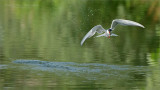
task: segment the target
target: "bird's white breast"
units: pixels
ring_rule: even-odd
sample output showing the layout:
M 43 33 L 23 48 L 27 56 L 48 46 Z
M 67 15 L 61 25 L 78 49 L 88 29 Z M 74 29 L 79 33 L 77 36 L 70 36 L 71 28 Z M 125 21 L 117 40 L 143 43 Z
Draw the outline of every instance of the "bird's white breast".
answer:
M 110 34 L 108 30 L 107 30 L 106 34 L 109 35 Z

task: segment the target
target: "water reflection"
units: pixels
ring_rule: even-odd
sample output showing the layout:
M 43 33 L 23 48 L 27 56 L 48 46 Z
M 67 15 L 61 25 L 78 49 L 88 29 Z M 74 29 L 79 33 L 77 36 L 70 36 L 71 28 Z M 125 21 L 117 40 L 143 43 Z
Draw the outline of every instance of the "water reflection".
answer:
M 50 1 L 43 3 L 38 0 L 35 2 L 28 1 L 20 2 L 16 0 L 16 2 L 3 2 L 4 6 L 1 6 L 4 14 L 0 15 L 5 18 L 0 18 L 1 23 L 1 30 L 2 38 L 0 40 L 3 44 L 3 56 L 11 58 L 33 58 L 37 59 L 69 61 L 80 62 L 94 62 L 119 63 L 124 63 L 138 65 L 147 65 L 147 61 L 146 56 L 147 52 L 153 51 L 159 47 L 159 37 L 156 31 L 158 31 L 159 27 L 156 20 L 152 20 L 148 19 L 149 15 L 147 17 L 145 11 L 147 11 L 146 7 L 150 6 L 148 2 L 144 2 L 144 8 L 140 5 L 142 2 L 131 4 L 133 1 L 127 2 L 129 1 L 103 1 L 99 2 L 95 0 L 95 1 L 76 1 L 71 0 L 69 4 L 67 1 Z M 124 27 L 118 26 L 117 29 L 112 33 L 116 33 L 121 37 L 108 39 L 104 38 L 103 39 L 93 38 L 87 41 L 83 47 L 80 46 L 80 42 L 85 34 L 94 26 L 100 24 L 106 28 L 109 28 L 112 20 L 118 18 L 123 18 L 136 21 L 143 24 L 147 28 L 143 30 L 137 27 L 132 28 L 128 27 Z M 151 10 L 147 12 L 152 12 L 152 8 Z M 133 9 L 131 12 L 131 7 Z M 155 29 L 155 24 L 157 25 Z
M 122 88 L 127 90 L 132 89 L 141 89 L 156 90 L 160 88 L 159 68 L 160 64 L 160 47 L 159 43 L 160 39 L 160 25 L 159 20 L 160 22 L 159 0 L 118 0 L 52 0 L 47 0 L 43 2 L 40 0 L 22 0 L 24 1 L 16 0 L 1 0 L 0 3 L 0 71 L 0 90 L 11 88 L 20 90 L 25 89 L 30 90 L 34 88 L 39 89 L 45 88 L 50 89 L 49 87 L 56 90 L 69 89 L 96 89 L 118 89 Z M 119 35 L 119 37 L 114 37 L 109 39 L 105 38 L 91 38 L 85 43 L 83 47 L 80 46 L 80 42 L 85 34 L 94 26 L 99 24 L 108 29 L 112 20 L 118 18 L 132 20 L 142 24 L 147 28 L 143 29 L 136 27 L 131 28 L 118 26 L 116 31 L 112 32 Z M 32 63 L 16 64 L 10 63 L 18 59 L 27 60 L 31 60 Z M 33 59 L 41 61 L 33 63 Z M 149 67 L 152 70 L 146 71 Z M 59 64 L 56 66 L 52 65 L 54 64 Z M 51 67 L 55 67 L 54 71 Z
M 121 65 L 113 65 L 94 63 L 85 63 L 65 62 L 53 62 L 37 60 L 25 60 L 22 59 L 18 60 L 14 60 L 12 64 L 8 65 L 4 65 L 2 66 L 6 68 L 1 68 L 1 73 L 0 75 L 4 77 L 3 75 L 8 75 L 8 77 L 4 78 L 3 79 L 2 83 L 3 87 L 14 88 L 19 89 L 31 87 L 40 88 L 47 88 L 45 89 L 52 88 L 61 89 L 65 87 L 69 89 L 81 88 L 82 89 L 100 89 L 98 88 L 105 89 L 116 89 L 120 88 L 125 89 L 140 87 L 144 86 L 144 82 L 146 77 L 146 75 L 150 70 L 145 66 L 141 66 Z M 136 82 L 140 84 L 134 84 L 131 82 Z M 14 87 L 15 84 L 20 87 Z M 11 72 L 12 73 L 8 74 L 7 74 L 10 70 Z M 9 81 L 7 80 L 10 80 L 8 84 L 5 84 Z

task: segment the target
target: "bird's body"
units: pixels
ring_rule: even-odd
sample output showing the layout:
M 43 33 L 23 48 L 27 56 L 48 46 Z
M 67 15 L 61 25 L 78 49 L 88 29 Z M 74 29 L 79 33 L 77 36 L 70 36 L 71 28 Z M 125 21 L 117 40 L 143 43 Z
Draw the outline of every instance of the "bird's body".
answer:
M 116 19 L 112 21 L 111 28 L 110 28 L 106 30 L 100 25 L 97 25 L 92 28 L 83 38 L 81 42 L 81 45 L 83 45 L 84 41 L 88 38 L 92 37 L 96 32 L 99 33 L 104 33 L 98 36 L 95 37 L 99 37 L 104 36 L 106 37 L 115 36 L 119 36 L 110 32 L 112 32 L 112 29 L 113 31 L 118 24 L 125 26 L 138 26 L 144 28 L 144 26 L 136 22 L 128 20 L 120 19 Z

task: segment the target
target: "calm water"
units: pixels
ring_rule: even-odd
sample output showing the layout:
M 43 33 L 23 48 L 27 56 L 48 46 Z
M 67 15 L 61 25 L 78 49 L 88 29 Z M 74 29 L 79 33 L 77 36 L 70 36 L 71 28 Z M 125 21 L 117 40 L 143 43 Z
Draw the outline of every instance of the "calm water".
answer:
M 158 90 L 160 87 L 160 18 L 160 0 L 112 0 L 51 0 L 0 0 L 0 90 L 66 90 L 85 90 L 104 90 L 108 89 L 119 90 Z M 126 26 L 117 26 L 115 31 L 112 32 L 120 36 L 117 37 L 112 37 L 109 39 L 105 37 L 97 38 L 88 38 L 82 47 L 80 43 L 84 35 L 94 26 L 100 24 L 106 29 L 110 27 L 112 20 L 118 18 L 132 20 L 143 24 L 145 28 Z

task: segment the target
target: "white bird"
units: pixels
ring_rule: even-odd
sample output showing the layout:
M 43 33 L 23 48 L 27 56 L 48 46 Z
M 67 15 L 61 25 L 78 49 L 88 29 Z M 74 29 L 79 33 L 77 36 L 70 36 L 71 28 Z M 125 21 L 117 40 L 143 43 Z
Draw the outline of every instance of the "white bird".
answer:
M 115 27 L 119 24 L 125 26 L 138 26 L 144 28 L 146 28 L 144 26 L 139 23 L 133 21 L 121 19 L 116 19 L 112 21 L 111 28 L 110 28 L 106 30 L 100 25 L 97 25 L 92 28 L 83 38 L 81 42 L 81 45 L 83 45 L 84 41 L 88 38 L 92 37 L 96 32 L 99 33 L 104 33 L 95 37 L 98 37 L 105 36 L 106 37 L 115 36 L 119 36 L 110 32 L 115 29 Z

